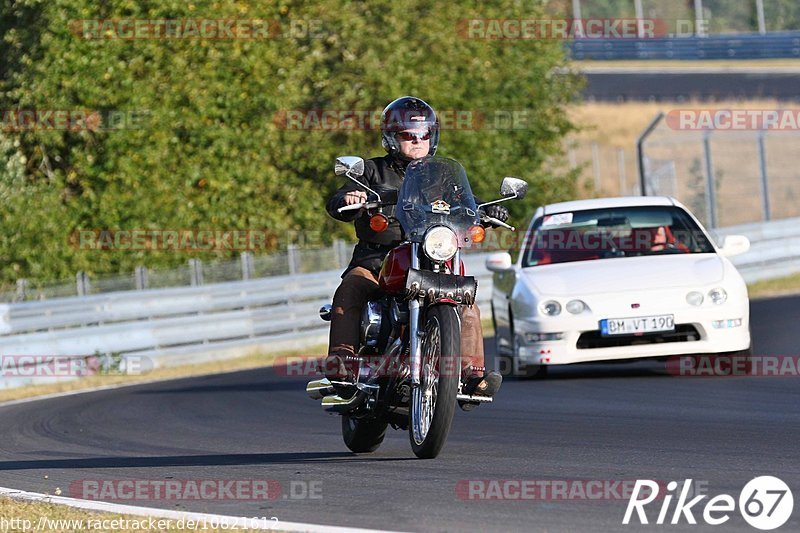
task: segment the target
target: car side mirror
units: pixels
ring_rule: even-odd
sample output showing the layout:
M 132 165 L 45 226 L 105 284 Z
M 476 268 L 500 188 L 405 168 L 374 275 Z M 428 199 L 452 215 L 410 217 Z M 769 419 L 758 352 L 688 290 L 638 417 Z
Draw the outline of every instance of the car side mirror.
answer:
M 503 197 L 512 197 L 518 199 L 522 199 L 526 194 L 528 189 L 528 185 L 524 180 L 513 177 L 505 177 L 502 183 L 500 192 Z
M 499 253 L 494 253 L 488 256 L 485 262 L 486 268 L 490 271 L 500 273 L 510 271 L 512 268 L 512 262 L 510 254 L 506 252 L 497 252 Z
M 364 161 L 361 157 L 351 156 L 341 156 L 336 159 L 335 166 L 335 175 L 341 175 L 346 174 L 350 177 L 361 177 L 364 173 Z
M 726 257 L 730 257 L 742 254 L 748 251 L 750 247 L 750 241 L 746 236 L 740 235 L 728 235 L 723 240 L 720 250 L 720 254 Z

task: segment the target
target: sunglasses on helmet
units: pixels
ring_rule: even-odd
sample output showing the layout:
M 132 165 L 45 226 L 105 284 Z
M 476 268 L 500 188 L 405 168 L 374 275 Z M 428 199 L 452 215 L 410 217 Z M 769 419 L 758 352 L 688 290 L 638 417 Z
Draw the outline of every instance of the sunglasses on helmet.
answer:
M 431 139 L 431 134 L 430 130 L 427 130 L 423 132 L 417 132 L 409 131 L 399 132 L 396 136 L 402 141 L 411 141 L 417 139 L 421 141 L 425 141 Z

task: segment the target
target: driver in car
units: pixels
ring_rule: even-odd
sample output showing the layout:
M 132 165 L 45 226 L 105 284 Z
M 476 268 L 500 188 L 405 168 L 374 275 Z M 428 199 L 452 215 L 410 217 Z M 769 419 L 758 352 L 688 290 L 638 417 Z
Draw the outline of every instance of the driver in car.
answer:
M 330 380 L 353 380 L 352 368 L 357 368 L 357 352 L 360 336 L 361 311 L 365 303 L 380 291 L 377 278 L 384 258 L 390 250 L 402 242 L 402 229 L 397 221 L 393 220 L 384 232 L 375 232 L 370 228 L 368 215 L 363 211 L 337 212 L 338 208 L 367 201 L 367 194 L 350 180 L 327 201 L 326 209 L 333 218 L 346 222 L 354 222 L 358 240 L 350 262 L 334 295 L 328 352 L 323 371 Z M 435 111 L 420 98 L 407 96 L 396 99 L 385 108 L 381 116 L 382 144 L 388 155 L 366 160 L 363 178 L 370 187 L 378 192 L 399 190 L 402 184 L 406 168 L 411 161 L 435 154 L 439 138 L 439 123 Z M 497 371 L 487 372 L 484 361 L 483 336 L 478 305 L 462 306 L 461 368 L 465 394 L 492 397 L 500 387 L 503 378 Z M 485 207 L 486 214 L 503 222 L 508 219 L 508 209 L 497 204 Z M 461 409 L 470 410 L 475 404 L 464 404 Z M 386 214 L 392 217 L 393 208 Z

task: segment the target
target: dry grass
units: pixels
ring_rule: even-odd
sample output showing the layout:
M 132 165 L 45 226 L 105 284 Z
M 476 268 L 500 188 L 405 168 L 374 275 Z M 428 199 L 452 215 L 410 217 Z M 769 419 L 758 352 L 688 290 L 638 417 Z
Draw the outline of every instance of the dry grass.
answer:
M 748 285 L 748 292 L 751 299 L 766 298 L 778 296 L 795 295 L 800 294 L 800 273 L 796 273 L 785 277 L 756 282 Z
M 571 118 L 582 129 L 567 141 L 567 150 L 571 163 L 581 167 L 581 184 L 579 197 L 633 195 L 639 182 L 636 140 L 659 111 L 666 113 L 676 109 L 777 109 L 787 107 L 774 100 L 745 101 L 661 103 L 648 102 L 605 103 L 588 102 L 571 109 Z M 719 211 L 718 223 L 721 227 L 761 221 L 762 213 L 756 131 L 741 132 L 715 132 L 711 138 L 712 156 L 715 175 L 719 184 L 717 196 Z M 660 194 L 679 197 L 702 218 L 704 206 L 688 205 L 705 186 L 702 132 L 673 130 L 663 121 L 648 139 L 647 154 L 662 177 Z M 800 216 L 796 185 L 796 146 L 799 139 L 797 132 L 770 132 L 765 137 L 773 219 Z M 674 185 L 669 178 L 670 174 L 676 177 Z
M 238 358 L 207 362 L 198 364 L 159 368 L 143 375 L 100 375 L 43 385 L 34 385 L 11 389 L 0 390 L 0 402 L 71 391 L 84 390 L 118 384 L 130 384 L 236 371 L 271 366 L 278 357 L 312 354 L 316 355 L 325 354 L 326 346 L 318 345 L 306 349 L 289 351 L 278 354 L 254 354 Z
M 673 102 L 636 102 L 614 103 L 588 102 L 572 108 L 570 117 L 583 130 L 571 139 L 582 144 L 596 142 L 605 147 L 631 149 L 635 148 L 637 138 L 660 111 L 666 113 L 674 109 L 698 108 L 703 109 L 773 109 L 786 106 L 775 100 L 760 100 L 707 102 L 689 101 L 681 103 Z

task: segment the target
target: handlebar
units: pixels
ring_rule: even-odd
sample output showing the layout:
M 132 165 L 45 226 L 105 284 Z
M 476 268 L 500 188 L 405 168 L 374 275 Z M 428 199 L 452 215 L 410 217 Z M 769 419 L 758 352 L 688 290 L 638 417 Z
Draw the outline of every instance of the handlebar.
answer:
M 339 213 L 364 209 L 374 209 L 382 206 L 393 205 L 393 203 L 386 202 L 380 203 L 376 201 L 371 202 L 362 202 L 341 207 L 336 210 Z M 502 227 L 510 230 L 511 231 L 516 231 L 516 228 L 503 222 L 496 218 L 485 215 L 481 217 L 481 222 L 487 224 L 497 227 Z

